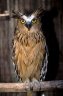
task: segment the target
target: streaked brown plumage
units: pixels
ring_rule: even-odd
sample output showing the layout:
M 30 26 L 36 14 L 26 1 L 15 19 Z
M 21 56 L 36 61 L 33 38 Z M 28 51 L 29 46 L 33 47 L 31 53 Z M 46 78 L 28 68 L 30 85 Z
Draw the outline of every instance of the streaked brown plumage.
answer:
M 12 52 L 12 59 L 16 67 L 16 70 L 20 79 L 22 80 L 22 82 L 26 81 L 28 78 L 31 82 L 33 78 L 34 78 L 39 81 L 40 79 L 41 72 L 42 68 L 41 68 L 44 61 L 44 58 L 46 57 L 44 57 L 46 53 L 46 48 L 45 50 L 46 44 L 46 40 L 44 36 L 42 31 L 41 30 L 41 25 L 39 17 L 38 19 L 36 15 L 39 13 L 35 12 L 35 16 L 34 18 L 36 17 L 37 22 L 36 23 L 34 22 L 30 28 L 29 30 L 25 25 L 26 25 L 24 21 L 22 19 L 22 23 L 21 21 L 22 17 L 17 19 L 17 25 L 16 29 L 14 33 L 14 37 L 12 41 L 13 42 L 12 47 L 13 51 Z M 28 18 L 27 16 L 27 20 L 31 21 L 28 19 Z
M 14 63 L 17 64 L 17 69 L 18 67 L 19 74 L 22 79 L 22 80 L 26 80 L 28 77 L 30 79 L 34 77 L 38 80 L 41 78 L 39 77 L 40 75 L 40 69 L 42 62 L 42 60 L 45 58 L 43 57 L 45 53 L 45 40 L 43 34 L 41 32 L 33 33 L 34 32 L 27 34 L 29 33 L 21 33 L 20 35 L 20 32 L 17 32 L 14 38 L 14 42 L 13 49 L 15 52 L 14 56 L 13 57 Z M 19 38 L 18 36 L 19 34 Z

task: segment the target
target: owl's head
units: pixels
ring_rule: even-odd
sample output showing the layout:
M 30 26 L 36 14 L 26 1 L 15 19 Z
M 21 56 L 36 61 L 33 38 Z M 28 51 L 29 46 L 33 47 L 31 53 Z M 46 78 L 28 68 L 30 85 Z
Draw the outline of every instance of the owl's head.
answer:
M 24 27 L 28 30 L 29 30 L 34 27 L 35 30 L 35 26 L 37 28 L 40 24 L 40 19 L 42 12 L 43 14 L 43 9 L 39 9 L 37 10 L 31 14 L 22 14 L 21 12 L 17 11 L 13 11 L 14 15 L 18 20 L 18 21 L 22 28 L 23 27 Z

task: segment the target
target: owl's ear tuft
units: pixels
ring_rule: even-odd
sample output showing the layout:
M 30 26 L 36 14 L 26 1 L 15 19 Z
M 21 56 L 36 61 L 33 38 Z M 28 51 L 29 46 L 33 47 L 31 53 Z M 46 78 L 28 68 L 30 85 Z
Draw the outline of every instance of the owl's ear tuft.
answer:
M 34 14 L 37 18 L 38 17 L 42 16 L 45 12 L 45 10 L 41 8 L 38 8 L 34 13 L 33 11 L 33 16 Z
M 18 11 L 16 11 L 12 10 L 12 18 L 21 18 L 21 17 L 23 14 Z

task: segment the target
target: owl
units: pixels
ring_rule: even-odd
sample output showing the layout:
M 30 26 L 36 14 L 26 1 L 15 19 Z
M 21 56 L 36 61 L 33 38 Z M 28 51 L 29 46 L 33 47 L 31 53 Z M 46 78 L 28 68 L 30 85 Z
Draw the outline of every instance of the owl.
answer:
M 15 68 L 18 78 L 18 80 L 22 82 L 28 82 L 41 81 L 45 80 L 46 73 L 47 73 L 48 57 L 48 50 L 46 42 L 46 39 L 41 28 L 42 25 L 41 20 L 41 16 L 43 12 L 42 8 L 40 11 L 39 9 L 37 10 L 31 14 L 24 14 L 26 13 L 22 14 L 21 12 L 17 11 L 13 11 L 14 16 L 17 20 L 17 25 L 15 29 L 13 38 L 12 43 L 12 59 L 14 66 L 15 64 Z

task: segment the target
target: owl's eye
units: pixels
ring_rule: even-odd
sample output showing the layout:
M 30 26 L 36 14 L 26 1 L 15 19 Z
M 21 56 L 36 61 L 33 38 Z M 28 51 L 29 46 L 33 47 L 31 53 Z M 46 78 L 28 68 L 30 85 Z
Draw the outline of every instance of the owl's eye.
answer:
M 33 19 L 32 22 L 33 24 L 37 22 L 37 19 Z
M 26 22 L 24 21 L 26 20 L 22 19 L 19 21 L 23 24 Z

